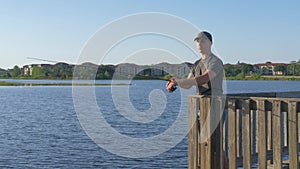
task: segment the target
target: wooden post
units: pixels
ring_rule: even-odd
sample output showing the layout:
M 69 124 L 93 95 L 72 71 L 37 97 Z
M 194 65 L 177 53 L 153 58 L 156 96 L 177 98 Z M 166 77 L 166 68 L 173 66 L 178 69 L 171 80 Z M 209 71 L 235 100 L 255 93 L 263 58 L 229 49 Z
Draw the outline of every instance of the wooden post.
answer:
M 256 131 L 257 125 L 256 127 L 257 122 L 256 124 L 256 118 L 257 120 L 256 115 L 257 111 L 255 110 L 250 110 L 250 124 L 251 130 L 250 128 L 251 134 L 251 154 L 255 154 L 257 152 L 256 149 L 257 149 L 256 142 L 257 144 L 256 137 Z M 252 101 L 250 101 L 250 105 L 249 105 L 251 108 Z
M 210 129 L 210 119 L 207 118 L 209 118 L 210 106 L 210 98 L 202 97 L 204 98 L 200 98 L 200 103 L 201 101 L 200 108 L 200 139 L 201 143 L 200 150 L 201 157 L 200 166 L 201 169 L 210 169 L 212 168 L 211 163 L 212 162 L 211 155 L 211 148 Z
M 236 118 L 235 105 L 235 101 L 234 99 L 230 99 L 228 103 L 228 134 L 229 140 L 228 138 L 229 152 L 229 168 L 231 169 L 235 169 L 237 168 L 237 164 L 236 160 L 237 154 L 236 132 Z
M 272 122 L 272 111 L 267 111 L 267 148 L 268 150 L 272 150 L 273 145 L 272 138 L 273 137 L 272 130 L 272 125 L 273 127 Z
M 237 157 L 241 157 L 242 155 L 242 113 L 241 109 L 236 109 L 236 140 L 237 146 L 236 144 L 237 150 Z
M 243 162 L 244 168 L 247 169 L 251 169 L 252 160 L 251 157 L 251 125 L 250 112 L 249 108 L 250 100 L 243 100 L 242 110 L 243 112 L 243 123 L 244 145 Z
M 283 119 L 282 121 L 281 119 L 283 128 L 282 143 L 283 147 L 287 147 L 288 145 L 288 136 L 289 138 L 288 133 L 288 119 L 287 115 L 288 117 L 288 112 L 283 112 Z
M 281 126 L 281 101 L 277 100 L 276 100 L 274 101 L 273 102 L 273 108 L 272 112 L 273 118 L 273 128 L 272 126 L 273 134 L 273 155 L 274 165 L 274 169 L 281 169 L 282 167 L 282 146 L 281 135 L 282 131 Z
M 224 168 L 223 157 L 223 136 L 222 138 L 223 132 L 223 116 L 222 116 L 224 112 L 224 104 L 223 97 L 219 96 L 214 96 L 211 98 L 211 102 L 212 106 L 210 111 L 211 115 L 211 125 L 212 137 L 211 135 L 212 143 L 212 147 L 211 149 L 213 153 L 213 158 L 214 168 L 217 169 L 222 169 Z
M 297 106 L 297 102 L 289 102 L 288 105 L 288 110 L 289 108 L 288 115 L 288 120 L 289 138 L 289 149 L 290 165 L 289 167 L 293 169 L 297 169 L 299 168 L 298 151 L 298 121 Z
M 267 167 L 267 127 L 266 114 L 267 116 L 265 109 L 265 101 L 263 100 L 258 100 L 258 157 L 259 169 L 266 169 Z
M 191 169 L 197 169 L 198 167 L 198 148 L 199 150 L 198 143 L 198 119 L 197 115 L 199 110 L 199 100 L 198 98 L 194 98 L 190 96 L 188 99 L 188 129 L 189 127 L 188 136 L 188 168 Z
M 267 111 L 267 149 L 268 151 L 272 151 L 273 147 L 273 143 L 272 140 L 273 136 L 272 132 L 273 134 L 272 128 L 273 124 L 272 119 L 272 112 L 271 108 L 268 110 Z M 268 100 L 266 100 L 265 103 L 265 107 L 271 107 L 272 107 L 272 103 Z M 273 164 L 273 156 L 271 156 L 270 160 L 267 160 L 267 164 Z

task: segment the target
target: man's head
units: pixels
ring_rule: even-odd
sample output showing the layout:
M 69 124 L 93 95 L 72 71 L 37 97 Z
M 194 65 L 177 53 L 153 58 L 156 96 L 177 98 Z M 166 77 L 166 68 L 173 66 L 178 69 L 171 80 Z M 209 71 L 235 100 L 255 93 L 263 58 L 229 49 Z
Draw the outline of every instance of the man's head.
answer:
M 212 38 L 211 34 L 205 31 L 201 31 L 203 32 L 198 33 L 197 37 L 193 40 L 195 41 L 200 40 L 206 40 L 206 39 L 210 40 L 211 44 L 212 42 Z
M 205 31 L 201 31 L 203 32 L 200 32 L 194 40 L 195 41 L 196 41 L 198 51 L 202 54 L 207 54 L 211 52 L 212 39 L 212 35 L 209 33 Z
M 210 40 L 211 44 L 212 42 L 212 36 L 209 32 L 203 31 L 199 33 L 198 33 L 197 37 L 193 40 L 195 41 L 200 40 L 206 40 L 206 39 Z

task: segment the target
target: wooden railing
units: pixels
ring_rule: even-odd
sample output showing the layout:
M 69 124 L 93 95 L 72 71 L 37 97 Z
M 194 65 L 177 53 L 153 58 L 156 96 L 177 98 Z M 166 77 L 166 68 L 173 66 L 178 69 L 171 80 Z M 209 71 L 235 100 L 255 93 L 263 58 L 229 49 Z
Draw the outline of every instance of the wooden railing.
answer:
M 204 169 L 229 167 L 231 169 L 235 169 L 241 167 L 248 169 L 252 167 L 263 168 L 282 168 L 286 167 L 294 169 L 299 169 L 299 123 L 298 114 L 300 111 L 300 92 L 290 92 L 286 93 L 266 93 L 227 95 L 226 98 L 194 95 L 189 96 L 189 122 L 188 145 L 188 167 L 191 169 Z M 220 127 L 214 126 L 212 121 L 216 121 L 216 118 L 219 122 Z M 224 112 L 224 118 L 220 118 L 220 112 Z M 211 136 L 206 138 L 207 134 L 215 133 Z

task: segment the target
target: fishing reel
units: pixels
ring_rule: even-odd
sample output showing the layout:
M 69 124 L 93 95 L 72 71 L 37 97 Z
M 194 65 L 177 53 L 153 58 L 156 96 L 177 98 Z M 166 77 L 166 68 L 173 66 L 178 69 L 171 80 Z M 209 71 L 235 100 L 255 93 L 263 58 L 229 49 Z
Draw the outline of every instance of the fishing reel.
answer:
M 177 84 L 176 84 L 172 86 L 170 92 L 174 92 L 177 88 Z
M 177 88 L 177 83 L 175 83 L 171 86 L 170 90 L 167 91 L 170 92 L 170 93 L 175 91 Z M 169 84 L 173 82 L 171 79 L 169 80 L 168 81 L 167 86 L 169 86 Z

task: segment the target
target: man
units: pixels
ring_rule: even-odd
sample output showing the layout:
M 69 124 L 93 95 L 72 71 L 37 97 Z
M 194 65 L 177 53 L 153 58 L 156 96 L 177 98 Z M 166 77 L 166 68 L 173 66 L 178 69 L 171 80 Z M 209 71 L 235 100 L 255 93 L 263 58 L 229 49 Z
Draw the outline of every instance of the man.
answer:
M 201 56 L 201 58 L 194 63 L 190 73 L 186 79 L 171 78 L 166 86 L 167 91 L 172 92 L 175 90 L 177 85 L 182 88 L 187 89 L 191 88 L 193 86 L 197 86 L 197 93 L 200 95 L 206 95 L 211 96 L 211 106 L 210 111 L 213 115 L 210 122 L 211 127 L 215 129 L 211 137 L 220 138 L 220 113 L 222 113 L 220 109 L 220 102 L 218 102 L 216 98 L 223 95 L 223 90 L 222 86 L 224 75 L 223 63 L 216 55 L 212 53 L 211 49 L 213 41 L 212 39 L 212 35 L 205 31 L 201 31 L 194 40 L 196 43 L 197 48 Z M 215 146 L 214 145 L 214 149 L 210 150 L 216 154 L 211 158 L 215 159 L 214 168 L 220 168 L 220 165 L 215 162 L 220 160 L 220 151 L 221 147 Z M 224 162 L 224 168 L 228 167 L 227 159 L 225 153 L 223 154 Z M 218 140 L 212 139 L 212 144 L 217 145 L 220 143 L 214 141 Z
M 182 79 L 172 78 L 168 82 L 166 87 L 167 91 L 171 92 L 174 90 L 174 86 L 178 86 L 185 89 L 189 89 L 193 86 L 197 86 L 197 93 L 201 95 L 222 95 L 223 93 L 222 85 L 224 76 L 223 62 L 215 55 L 211 51 L 211 47 L 213 42 L 211 34 L 205 31 L 200 32 L 194 40 L 196 42 L 197 48 L 201 56 L 201 58 L 195 62 L 190 73 L 186 79 Z

